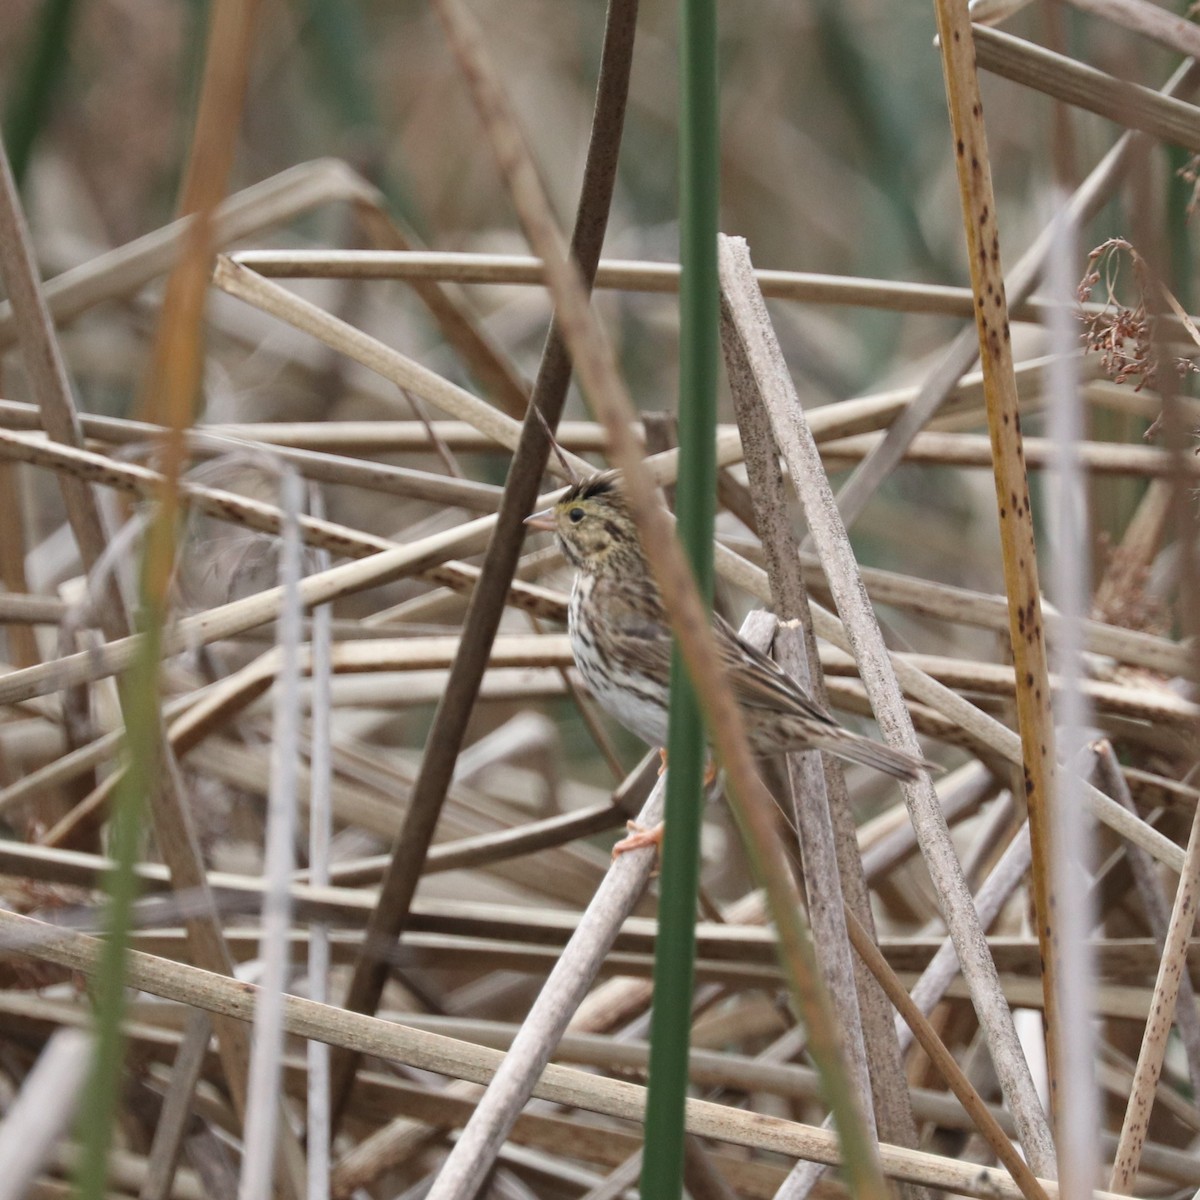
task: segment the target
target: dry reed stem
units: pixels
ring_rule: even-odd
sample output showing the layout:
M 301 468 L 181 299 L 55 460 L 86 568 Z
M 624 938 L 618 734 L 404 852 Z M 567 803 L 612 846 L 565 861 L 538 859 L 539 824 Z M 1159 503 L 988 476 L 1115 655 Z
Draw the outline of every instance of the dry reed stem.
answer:
M 321 250 L 250 250 L 233 253 L 233 261 L 267 278 L 339 278 L 420 281 L 434 280 L 473 284 L 516 284 L 542 286 L 545 267 L 540 260 L 527 256 L 452 252 Z M 868 307 L 888 311 L 967 317 L 973 314 L 974 300 L 968 288 L 803 272 L 761 269 L 754 273 L 766 298 L 821 304 Z M 655 294 L 677 293 L 681 268 L 675 263 L 603 259 L 597 268 L 596 288 Z M 1048 301 L 1032 298 L 1014 310 L 1014 320 L 1042 321 Z
M 20 495 L 18 472 L 14 465 L 4 464 L 0 469 L 0 509 L 9 514 L 9 519 L 0 524 L 0 581 L 8 594 L 5 598 L 5 610 L 15 600 L 19 605 L 23 602 L 12 593 L 28 593 L 30 589 L 25 568 L 24 504 Z M 14 624 L 6 626 L 5 635 L 9 659 L 18 668 L 35 665 L 41 659 L 34 631 L 23 624 Z M 61 618 L 61 612 L 58 617 L 51 617 L 51 623 L 57 623 Z
M 434 1138 L 439 1132 L 436 1126 L 405 1115 L 393 1119 L 372 1132 L 343 1154 L 336 1164 L 330 1179 L 331 1192 L 338 1198 L 349 1197 L 356 1189 L 366 1187 L 388 1169 L 399 1164 L 408 1156 Z M 473 1109 L 483 1092 L 478 1084 L 455 1081 L 446 1085 L 442 1093 L 464 1102 Z
M 1149 477 L 1166 477 L 1175 469 L 1170 453 L 1155 447 L 1086 441 L 1078 445 L 1080 466 L 1084 471 L 1101 474 L 1132 474 Z M 993 463 L 989 440 L 981 435 L 928 431 L 915 436 L 898 461 L 920 464 L 977 467 L 991 467 Z M 825 440 L 821 444 L 822 459 L 831 471 L 866 458 L 880 446 L 887 435 L 868 433 L 840 439 Z M 1054 464 L 1054 445 L 1046 438 L 1029 438 L 1024 440 L 1026 467 L 1051 469 Z M 1182 467 L 1187 476 L 1200 476 L 1200 463 L 1188 458 Z
M 1013 839 L 974 897 L 974 904 L 982 930 L 989 929 L 1013 893 L 1023 882 L 1029 867 L 1030 857 L 1028 832 L 1026 823 Z M 959 971 L 957 951 L 952 940 L 943 942 L 924 970 L 920 978 L 910 990 L 911 999 L 921 1013 L 929 1014 L 945 995 Z M 911 1045 L 913 1032 L 911 1027 L 899 1030 L 900 1043 L 903 1051 Z
M 171 1075 L 147 1159 L 146 1174 L 138 1200 L 166 1200 L 172 1194 L 179 1159 L 188 1127 L 195 1115 L 192 1107 L 196 1087 L 203 1071 L 212 1033 L 212 1024 L 209 1014 L 199 1009 L 192 1009 L 188 1016 L 187 1025 L 172 1064 Z
M 976 298 L 976 322 L 986 391 L 1004 572 L 1010 617 L 1010 637 L 1017 679 L 1016 710 L 1022 748 L 1024 797 L 1029 810 L 1033 912 L 1044 959 L 1045 1019 L 1050 1085 L 1051 1122 L 1056 1123 L 1062 1097 L 1057 1094 L 1060 953 L 1055 922 L 1056 886 L 1052 871 L 1050 806 L 1055 802 L 1055 743 L 1035 539 L 1023 453 L 994 194 L 971 27 L 965 8 L 949 0 L 937 0 L 936 8 L 972 285 Z M 1053 1174 L 1053 1142 L 1026 1151 L 1040 1174 Z
M 1165 950 L 1165 940 L 1170 921 L 1170 907 L 1162 882 L 1148 857 L 1139 848 L 1130 846 L 1127 851 L 1129 863 L 1145 914 L 1161 956 Z M 1179 981 L 1181 1001 L 1177 1008 L 1176 1022 L 1187 1056 L 1194 1096 L 1200 1096 L 1200 1012 L 1191 980 L 1185 971 Z M 1095 746 L 1097 767 L 1105 790 L 1130 811 L 1136 811 L 1130 791 L 1110 743 L 1106 741 Z
M 861 1097 L 874 1096 L 850 945 L 840 902 L 843 894 L 829 802 L 820 753 L 812 752 L 804 756 L 789 756 L 788 767 L 792 813 L 804 868 L 808 919 L 813 931 L 815 958 L 839 1018 L 843 1049 L 853 1085 Z M 804 636 L 799 628 L 788 630 L 778 625 L 773 615 L 757 609 L 745 620 L 739 635 L 762 652 L 770 652 L 773 640 L 781 666 L 807 686 L 811 686 L 811 668 L 802 647 L 788 647 L 781 635 L 790 632 Z M 864 1105 L 864 1118 L 869 1134 L 877 1136 L 874 1109 Z M 781 619 L 799 623 L 790 606 L 783 604 Z
M 227 722 L 271 686 L 280 668 L 280 655 L 273 649 L 225 678 L 171 725 L 170 737 L 178 753 L 183 753 Z M 330 649 L 330 666 L 332 673 L 425 670 L 452 665 L 459 651 L 459 640 L 453 637 L 404 639 L 395 641 L 375 640 L 358 643 L 339 643 Z M 569 666 L 574 663 L 567 635 L 513 635 L 495 637 L 488 660 L 490 667 Z M 301 650 L 301 671 L 309 670 L 309 653 Z
M 523 418 L 529 401 L 529 386 L 493 338 L 474 317 L 466 303 L 436 280 L 413 280 L 411 286 L 437 322 L 448 343 L 453 346 L 484 389 L 509 416 L 519 420 Z M 359 200 L 357 204 L 357 217 L 375 245 L 388 247 L 386 253 L 413 253 L 414 236 L 390 217 L 378 201 Z
M 1200 718 L 1200 706 L 1159 687 L 1136 687 L 1131 684 L 1096 682 L 1088 680 L 1082 686 L 1082 692 L 1103 712 L 1114 713 L 1189 728 Z M 951 659 L 940 656 L 895 653 L 894 660 L 917 668 L 933 679 L 945 685 L 986 695 L 1014 696 L 1017 682 L 1012 666 L 983 663 L 970 659 Z M 829 657 L 826 668 L 832 674 L 846 674 L 852 667 L 843 659 L 836 655 Z M 1065 686 L 1059 675 L 1051 675 L 1048 681 L 1051 691 L 1057 693 Z
M 753 1091 L 796 1101 L 813 1101 L 819 1097 L 819 1078 L 814 1068 L 694 1047 L 689 1056 L 691 1078 L 695 1086 L 724 1091 Z M 557 1061 L 599 1071 L 644 1076 L 649 1062 L 649 1044 L 643 1040 L 568 1033 L 562 1040 L 555 1055 Z M 125 1024 L 125 1033 L 157 1059 L 170 1063 L 177 1054 L 192 1016 L 182 1006 L 143 1003 Z M 57 1027 L 83 1028 L 88 1017 L 85 1005 L 8 993 L 0 997 L 0 1010 L 19 1028 L 43 1034 Z M 416 1013 L 405 1020 L 411 1027 L 503 1051 L 510 1045 L 518 1027 L 510 1023 Z M 919 1118 L 949 1129 L 971 1129 L 973 1120 L 953 1095 L 923 1087 L 913 1087 L 913 1101 Z M 364 1110 L 411 1114 L 414 1089 L 395 1078 L 364 1072 Z M 1180 1161 L 1185 1156 L 1177 1151 L 1162 1160 L 1171 1162 L 1170 1173 L 1181 1181 L 1200 1180 L 1200 1165 Z M 1013 1129 L 1011 1115 L 1002 1107 L 992 1103 L 986 1109 L 1007 1136 Z M 474 1102 L 445 1106 L 459 1110 L 447 1124 L 460 1126 L 469 1115 Z M 570 1121 L 569 1129 L 581 1139 L 596 1127 Z M 636 1135 L 611 1127 L 603 1131 L 608 1137 L 633 1139 Z M 448 1088 L 431 1097 L 427 1110 L 440 1108 Z M 371 1096 L 381 1091 L 394 1097 L 391 1104 L 380 1104 Z M 286 1064 L 293 1078 L 299 1073 L 296 1058 Z
M 464 420 L 504 448 L 515 451 L 521 438 L 521 424 L 448 380 L 360 330 L 223 256 L 214 271 L 213 283 L 222 290 L 312 336 L 456 418 Z M 580 476 L 592 470 L 585 461 L 569 455 L 572 469 Z M 554 460 L 547 465 L 552 473 L 565 477 L 565 470 Z
M 407 281 L 415 286 L 432 280 L 465 284 L 543 286 L 544 264 L 530 256 L 443 251 L 285 250 L 241 250 L 230 255 L 232 261 L 270 279 L 338 279 Z M 975 298 L 968 287 L 756 268 L 755 275 L 765 298 L 824 305 L 861 307 L 893 312 L 946 316 L 972 317 Z M 594 287 L 644 294 L 673 294 L 678 291 L 680 270 L 678 263 L 616 259 L 600 261 Z M 1028 296 L 1010 307 L 1011 321 L 1044 323 L 1056 304 L 1042 296 Z M 1091 301 L 1070 306 L 1072 312 L 1099 313 L 1104 306 Z M 1187 318 L 1180 317 L 1178 326 L 1165 319 L 1168 328 L 1183 335 Z
M 1200 111 L 1195 106 L 1111 75 L 1066 56 L 992 28 L 972 26 L 979 67 L 1067 103 L 1102 116 L 1128 129 L 1136 129 L 1166 143 L 1179 145 L 1195 151 L 1200 149 Z
M 421 470 L 236 437 L 194 429 L 188 432 L 188 451 L 197 459 L 213 458 L 248 449 L 293 465 L 306 479 L 325 483 L 342 484 L 481 511 L 496 511 L 502 491 L 501 487 L 463 478 L 455 478 Z M 119 446 L 132 445 L 146 452 L 165 430 L 149 423 L 84 414 L 79 419 L 85 435 L 94 441 Z M 40 427 L 36 406 L 0 400 L 0 421 L 13 430 L 39 431 Z M 91 452 L 102 453 L 105 446 L 90 446 Z M 27 587 L 10 587 L 11 591 L 26 591 Z M 468 427 L 455 423 L 459 431 Z
M 865 685 L 886 739 L 900 749 L 920 757 L 920 748 L 875 617 L 867 599 L 848 540 L 810 433 L 753 275 L 744 242 L 723 237 L 720 249 L 721 292 L 738 332 L 757 387 L 819 551 Z M 1053 1161 L 1052 1146 L 1028 1067 L 1018 1044 L 1011 1014 L 999 990 L 995 971 L 932 785 L 928 778 L 902 785 L 947 927 L 951 931 L 1007 1100 L 1016 1117 L 1027 1157 L 1042 1174 L 1049 1174 Z M 817 633 L 824 634 L 814 612 Z
M 44 1167 L 54 1145 L 72 1122 L 85 1081 L 93 1039 L 86 1032 L 60 1028 L 49 1039 L 18 1092 L 11 1100 L 0 1128 L 0 1161 L 5 1165 L 0 1177 L 0 1200 L 23 1200 L 33 1179 Z
M 486 1083 L 503 1059 L 499 1053 L 463 1042 L 291 996 L 285 996 L 285 1023 L 289 1032 L 456 1078 Z M 836 1165 L 839 1161 L 837 1135 L 793 1122 L 693 1099 L 687 1106 L 688 1132 L 732 1144 L 764 1149 Z M 254 986 L 133 950 L 128 957 L 129 986 L 181 1003 L 243 1020 L 251 1019 L 257 990 Z M 888 1176 L 988 1200 L 1018 1200 L 1023 1194 L 1006 1171 L 885 1145 L 880 1146 L 881 1159 Z M 634 1121 L 641 1120 L 645 1089 L 562 1067 L 547 1066 L 533 1094 L 556 1103 Z M 97 940 L 0 909 L 0 935 L 8 952 L 59 964 L 89 975 L 95 970 L 100 948 Z M 1041 1181 L 1051 1200 L 1059 1195 L 1053 1182 Z M 1094 1200 L 1113 1200 L 1113 1193 L 1098 1191 Z
M 1184 870 L 1181 876 L 1164 942 L 1163 954 L 1155 984 L 1153 1001 L 1143 1038 L 1111 1176 L 1110 1190 L 1128 1194 L 1133 1187 L 1147 1133 L 1167 1040 L 1173 1024 L 1180 981 L 1185 965 L 1186 948 L 1195 926 L 1198 899 L 1200 895 L 1200 808 L 1196 810 L 1189 839 Z
M 897 1009 L 898 1018 L 906 1023 L 975 1124 L 976 1128 L 1021 1188 L 1028 1200 L 1047 1200 L 1046 1193 L 924 1014 L 911 998 L 892 970 L 870 934 L 848 910 L 846 918 L 848 932 L 857 953 L 869 967 Z
M 286 1112 L 281 1113 L 277 1100 L 284 1044 L 282 997 L 289 982 L 290 952 L 289 937 L 292 915 L 289 883 L 294 867 L 298 806 L 301 704 L 299 688 L 300 674 L 301 605 L 298 586 L 303 566 L 299 517 L 304 495 L 303 482 L 285 467 L 278 482 L 284 517 L 277 571 L 284 604 L 277 625 L 277 654 L 280 661 L 273 694 L 267 806 L 263 858 L 264 887 L 259 955 L 262 969 L 259 996 L 255 1014 L 247 1092 L 247 1113 L 238 1200 L 268 1200 L 273 1191 L 276 1140 L 291 1133 Z M 308 1167 L 299 1180 L 307 1185 Z
M 789 757 L 788 767 L 815 939 L 832 995 L 847 1018 L 850 1051 L 869 1068 L 860 1085 L 863 1095 L 872 1094 L 880 1137 L 896 1144 L 916 1146 L 917 1136 L 889 1004 L 876 983 L 852 955 L 841 911 L 830 895 L 842 895 L 850 909 L 873 935 L 874 923 L 843 772 L 833 755 L 808 754 Z M 758 397 L 735 328 L 727 312 L 723 311 L 721 330 L 726 369 L 743 442 L 755 519 L 767 560 L 776 616 L 797 628 L 779 628 L 775 636 L 794 643 L 790 648 L 781 647 L 781 663 L 822 707 L 827 700 L 796 541 L 788 519 L 786 492 L 770 423 Z M 832 976 L 839 973 L 844 977 L 840 987 Z
M 65 364 L 41 290 L 33 247 L 4 147 L 0 146 L 0 273 L 14 309 L 16 328 L 22 356 L 35 398 L 39 424 L 55 442 L 77 450 L 84 441 Z M 102 557 L 108 540 L 91 490 L 84 482 L 66 476 L 59 481 L 69 523 L 85 567 L 91 570 Z M 107 637 L 114 638 L 128 632 L 123 601 L 114 579 L 105 581 L 102 602 Z
M 287 169 L 224 200 L 213 215 L 212 236 L 213 246 L 224 246 L 284 224 L 309 211 L 340 201 L 378 200 L 378 192 L 338 159 L 321 159 Z M 195 223 L 195 217 L 185 217 L 125 245 L 103 253 L 47 281 L 44 287 L 45 300 L 56 323 L 66 323 L 104 301 L 136 293 L 145 285 L 169 271 Z M 11 346 L 16 338 L 15 319 L 10 300 L 0 302 L 0 350 Z

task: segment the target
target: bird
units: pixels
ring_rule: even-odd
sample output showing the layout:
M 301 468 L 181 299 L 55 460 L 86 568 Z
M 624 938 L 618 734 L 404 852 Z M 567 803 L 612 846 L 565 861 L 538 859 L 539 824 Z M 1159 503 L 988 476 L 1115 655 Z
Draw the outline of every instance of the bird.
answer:
M 530 528 L 554 533 L 567 563 L 576 570 L 568 607 L 568 633 L 575 663 L 587 687 L 604 710 L 645 742 L 662 747 L 667 739 L 672 632 L 662 598 L 641 544 L 618 472 L 606 470 L 573 482 L 553 506 L 529 516 L 524 523 Z M 762 756 L 816 748 L 907 781 L 914 779 L 932 764 L 841 727 L 774 659 L 742 639 L 727 621 L 713 614 L 713 632 L 730 684 L 744 717 L 751 747 Z M 641 830 L 617 846 L 615 853 L 661 840 L 661 826 L 642 837 Z

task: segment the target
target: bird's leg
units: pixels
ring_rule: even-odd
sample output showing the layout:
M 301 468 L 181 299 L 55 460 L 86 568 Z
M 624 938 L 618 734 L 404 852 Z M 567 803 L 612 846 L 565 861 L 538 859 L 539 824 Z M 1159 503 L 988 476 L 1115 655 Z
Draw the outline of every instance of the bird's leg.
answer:
M 653 845 L 661 853 L 665 825 L 663 821 L 652 827 L 648 828 L 635 821 L 631 820 L 626 822 L 629 835 L 613 846 L 612 855 L 614 860 L 621 854 Z M 704 781 L 705 792 L 711 788 L 719 774 L 719 768 L 713 758 L 709 757 L 706 762 Z M 660 767 L 658 773 L 660 779 L 667 770 L 667 752 L 665 748 L 660 748 Z
M 714 759 L 710 756 L 706 761 L 704 780 L 704 786 L 706 790 L 712 786 L 719 773 L 719 769 Z M 660 779 L 665 773 L 668 766 L 668 755 L 665 747 L 660 747 L 659 751 L 660 761 L 658 775 Z
M 648 828 L 631 819 L 627 824 L 629 835 L 616 844 L 611 851 L 614 861 L 619 855 L 653 845 L 660 853 L 665 825 L 662 821 L 652 827 Z

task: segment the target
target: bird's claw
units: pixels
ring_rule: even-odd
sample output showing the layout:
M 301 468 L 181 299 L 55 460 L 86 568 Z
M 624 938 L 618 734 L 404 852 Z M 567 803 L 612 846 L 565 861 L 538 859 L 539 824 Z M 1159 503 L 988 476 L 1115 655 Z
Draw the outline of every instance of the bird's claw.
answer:
M 630 834 L 613 846 L 612 855 L 614 860 L 622 854 L 652 846 L 661 853 L 664 823 L 660 822 L 655 826 L 648 828 L 635 821 L 631 820 L 626 823 Z

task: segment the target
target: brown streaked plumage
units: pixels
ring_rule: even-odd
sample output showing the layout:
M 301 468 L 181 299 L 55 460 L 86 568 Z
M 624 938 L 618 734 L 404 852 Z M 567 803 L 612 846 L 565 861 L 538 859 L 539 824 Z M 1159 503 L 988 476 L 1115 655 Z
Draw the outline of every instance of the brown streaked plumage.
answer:
M 635 525 L 615 474 L 607 471 L 573 485 L 552 508 L 527 519 L 531 527 L 555 531 L 564 555 L 577 572 L 570 600 L 568 628 L 576 663 L 587 685 L 608 712 L 649 744 L 663 745 L 667 735 L 667 707 L 672 639 L 661 597 L 638 539 Z M 744 641 L 723 619 L 714 616 L 714 633 L 753 746 L 761 755 L 817 748 L 904 779 L 911 779 L 929 766 L 925 762 L 842 728 L 806 695 L 805 690 L 770 658 Z

